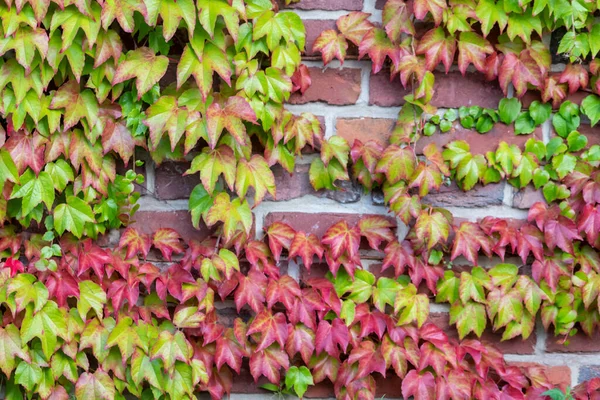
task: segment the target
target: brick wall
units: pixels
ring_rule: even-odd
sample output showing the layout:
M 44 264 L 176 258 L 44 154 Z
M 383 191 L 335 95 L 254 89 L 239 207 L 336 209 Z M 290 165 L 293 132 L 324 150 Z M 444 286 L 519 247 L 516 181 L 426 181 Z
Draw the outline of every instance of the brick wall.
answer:
M 314 41 L 321 31 L 335 27 L 335 19 L 351 10 L 360 10 L 371 13 L 373 21 L 380 21 L 384 1 L 368 0 L 303 0 L 293 8 L 304 20 L 307 30 L 307 48 L 305 63 L 310 69 L 313 85 L 304 95 L 293 95 L 287 108 L 295 113 L 310 112 L 320 117 L 324 124 L 326 137 L 338 134 L 351 142 L 358 138 L 364 141 L 374 138 L 384 143 L 389 136 L 406 91 L 397 79 L 391 82 L 385 71 L 372 76 L 370 61 L 360 61 L 351 55 L 341 68 L 337 60 L 325 68 L 311 49 Z M 322 235 L 328 227 L 342 218 L 353 221 L 366 214 L 388 214 L 380 193 L 364 195 L 362 189 L 351 184 L 346 184 L 343 192 L 313 191 L 308 179 L 309 164 L 315 156 L 309 154 L 298 160 L 293 176 L 279 168 L 275 169 L 278 197 L 262 203 L 254 209 L 256 234 L 262 237 L 262 227 L 281 219 L 295 228 Z M 600 374 L 600 338 L 574 337 L 569 348 L 556 344 L 554 335 L 546 333 L 539 322 L 535 333 L 527 340 L 516 339 L 500 343 L 500 335 L 489 332 L 484 333 L 484 339 L 498 344 L 511 363 L 540 363 L 548 366 L 548 375 L 558 384 L 574 384 Z M 197 175 L 183 178 L 182 173 L 188 168 L 188 164 L 168 162 L 158 166 L 146 165 L 147 193 L 140 201 L 141 208 L 137 215 L 137 228 L 148 232 L 163 227 L 172 227 L 188 238 L 201 238 L 209 233 L 208 229 L 194 230 L 187 209 L 187 197 L 198 182 Z M 530 189 L 518 192 L 504 183 L 481 187 L 464 194 L 454 185 L 427 196 L 426 202 L 449 209 L 456 217 L 473 220 L 489 216 L 522 219 L 526 217 L 529 206 L 543 197 Z M 441 109 L 470 105 L 496 107 L 503 94 L 495 83 L 486 82 L 480 74 L 470 72 L 464 77 L 455 69 L 448 74 L 436 73 L 436 92 L 431 103 Z M 484 153 L 495 148 L 500 141 L 523 145 L 529 136 L 515 136 L 512 128 L 498 123 L 491 132 L 483 136 L 474 131 L 465 130 L 457 123 L 452 131 L 420 140 L 418 150 L 433 141 L 440 146 L 457 139 L 468 140 L 474 153 Z M 247 375 L 234 380 L 234 399 L 259 399 L 265 396 Z M 430 319 L 456 337 L 455 327 L 448 327 L 448 307 L 433 304 Z M 400 386 L 397 381 L 378 382 L 378 390 L 388 398 L 399 398 Z M 376 274 L 379 270 L 381 254 L 366 253 L 364 266 Z M 333 397 L 333 388 L 321 385 L 311 389 L 306 397 Z M 308 274 L 291 262 L 281 268 L 296 279 L 304 279 Z M 536 137 L 548 140 L 553 136 L 551 122 L 547 122 L 535 132 Z M 597 143 L 600 136 L 599 130 L 583 126 L 581 132 L 588 135 L 591 143 Z M 311 276 L 325 273 L 325 267 L 315 266 L 311 269 Z M 406 230 L 398 220 L 398 236 L 402 236 Z M 574 100 L 580 101 L 582 96 L 574 96 Z M 560 72 L 561 65 L 552 67 Z M 529 96 L 529 103 L 536 96 Z

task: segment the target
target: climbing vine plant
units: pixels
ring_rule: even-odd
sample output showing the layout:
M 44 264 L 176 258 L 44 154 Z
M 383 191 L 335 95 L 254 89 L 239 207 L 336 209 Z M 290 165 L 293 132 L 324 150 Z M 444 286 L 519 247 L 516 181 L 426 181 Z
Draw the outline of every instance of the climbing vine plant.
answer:
M 530 336 L 537 316 L 565 342 L 580 329 L 590 335 L 598 329 L 600 280 L 599 238 L 600 150 L 577 131 L 583 114 L 594 124 L 600 120 L 600 98 L 592 93 L 579 106 L 565 99 L 577 90 L 597 91 L 599 26 L 593 23 L 598 4 L 579 1 L 493 2 L 387 1 L 380 28 L 359 11 L 339 18 L 336 29 L 323 32 L 314 45 L 326 62 L 345 59 L 350 44 L 372 60 L 375 74 L 388 65 L 392 75 L 411 88 L 388 147 L 373 141 L 351 145 L 338 136 L 325 139 L 318 119 L 312 114 L 293 115 L 282 106 L 293 91 L 304 91 L 311 85 L 307 67 L 300 64 L 306 36 L 301 19 L 270 0 L 5 1 L 0 4 L 0 270 L 0 309 L 2 314 L 0 367 L 6 398 L 38 397 L 42 399 L 189 398 L 204 390 L 217 400 L 233 389 L 234 374 L 246 369 L 264 389 L 303 396 L 311 385 L 330 380 L 339 399 L 375 398 L 377 375 L 402 377 L 401 395 L 418 399 L 542 397 L 552 387 L 540 368 L 508 366 L 497 349 L 476 339 L 489 325 L 506 339 Z M 395 219 L 368 216 L 354 225 L 340 220 L 320 238 L 277 222 L 265 228 L 263 240 L 254 240 L 252 207 L 277 193 L 271 167 L 277 164 L 293 173 L 295 160 L 308 146 L 321 154 L 311 165 L 310 180 L 315 189 L 335 190 L 339 180 L 357 179 L 366 189 L 381 189 L 391 212 L 410 228 L 405 239 L 395 237 Z M 135 219 L 144 163 L 186 158 L 192 161 L 186 174 L 199 176 L 188 205 L 193 225 L 212 227 L 215 234 L 202 242 L 184 240 L 171 228 L 147 235 L 126 226 Z M 542 189 L 548 204 L 536 204 L 523 224 L 496 218 L 458 223 L 447 210 L 427 205 L 423 197 L 453 179 L 464 190 L 504 179 L 519 189 L 531 184 Z M 474 107 L 438 112 L 431 104 L 438 63 L 450 70 L 457 52 L 460 72 L 476 69 L 520 97 L 529 89 L 539 90 L 542 99 L 525 110 L 516 98 L 503 100 L 496 110 Z M 444 134 L 457 123 L 485 134 L 497 123 L 514 124 L 517 134 L 530 134 L 549 119 L 559 136 L 546 143 L 534 135 L 522 149 L 502 142 L 494 153 L 472 154 L 468 143 L 455 140 L 442 149 L 430 144 L 417 156 L 413 146 L 421 136 Z M 456 324 L 461 341 L 453 340 L 427 320 L 431 301 L 450 303 L 451 324 Z M 550 73 L 550 54 L 541 37 L 561 27 L 567 30 L 558 48 L 571 62 L 560 74 Z M 308 271 L 318 258 L 327 275 L 301 283 L 279 272 L 280 262 L 296 260 Z M 362 239 L 384 256 L 382 278 L 362 269 L 360 255 Z M 480 256 L 516 256 L 533 268 L 529 277 L 508 261 L 488 270 L 476 266 Z M 118 227 L 122 230 L 118 245 L 103 249 L 91 240 Z M 577 388 L 573 395 L 588 398 L 598 385 L 594 380 Z M 238 313 L 227 322 L 219 311 L 232 299 Z M 463 259 L 475 267 L 457 274 L 451 267 Z

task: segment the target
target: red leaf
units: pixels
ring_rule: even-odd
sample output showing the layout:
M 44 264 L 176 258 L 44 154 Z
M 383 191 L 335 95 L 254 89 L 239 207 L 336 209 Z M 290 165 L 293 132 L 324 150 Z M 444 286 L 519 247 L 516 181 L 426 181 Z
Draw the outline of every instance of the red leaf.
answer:
M 288 336 L 288 327 L 286 317 L 281 313 L 272 314 L 270 310 L 264 310 L 258 314 L 250 325 L 247 334 L 250 335 L 260 333 L 261 339 L 255 351 L 261 351 L 266 349 L 276 341 L 283 348 Z
M 373 372 L 379 372 L 384 378 L 386 375 L 386 363 L 381 352 L 379 347 L 376 347 L 372 341 L 362 341 L 359 348 L 354 348 L 349 355 L 348 362 L 351 364 L 358 362 L 358 373 L 356 379 L 360 379 L 369 375 Z
M 41 171 L 45 164 L 44 161 L 44 155 L 46 139 L 41 135 L 36 133 L 36 134 L 27 135 L 22 131 L 17 131 L 12 133 L 4 145 L 4 147 L 9 153 L 18 170 L 19 174 L 23 174 L 27 167 L 30 167 L 37 175 Z
M 544 235 L 546 244 L 551 251 L 556 247 L 558 247 L 569 254 L 573 254 L 573 240 L 582 240 L 581 236 L 578 233 L 575 223 L 571 220 L 561 215 L 556 219 L 551 219 L 546 222 L 544 228 Z
M 115 312 L 121 309 L 121 307 L 127 299 L 129 310 L 136 305 L 139 297 L 139 280 L 130 278 L 128 279 L 119 279 L 112 282 L 107 293 L 108 297 L 111 301 Z
M 330 29 L 322 32 L 317 38 L 314 43 L 312 51 L 315 52 L 320 51 L 322 54 L 323 63 L 326 65 L 334 59 L 332 58 L 336 58 L 343 64 L 347 52 L 348 44 L 343 35 L 339 34 L 334 30 Z
M 0 229 L 0 252 L 9 249 L 11 255 L 16 255 L 19 251 L 21 247 L 22 239 L 21 234 L 15 233 L 15 226 L 7 226 Z
M 369 217 L 365 217 L 360 220 L 358 225 L 361 235 L 367 238 L 369 244 L 373 249 L 378 250 L 380 245 L 384 241 L 391 243 L 395 237 L 391 229 L 395 226 L 386 218 L 382 216 L 371 216 Z
M 499 82 L 504 92 L 507 93 L 509 83 L 512 82 L 516 90 L 517 97 L 521 97 L 527 90 L 527 83 L 539 88 L 542 87 L 543 81 L 541 69 L 528 50 L 523 50 L 518 56 L 513 53 L 506 53 L 505 57 L 499 70 Z
M 118 249 L 121 249 L 127 247 L 126 258 L 133 258 L 139 254 L 143 254 L 142 255 L 145 260 L 150 249 L 152 243 L 149 235 L 144 234 L 140 234 L 135 228 L 129 227 L 122 234 L 119 243 Z
M 537 260 L 532 264 L 532 276 L 539 284 L 543 278 L 547 282 L 549 287 L 554 291 L 556 291 L 560 275 L 569 276 L 569 271 L 567 271 L 566 265 L 559 259 L 555 257 L 547 257 L 542 260 L 543 261 Z
M 264 309 L 265 295 L 267 284 L 267 279 L 264 274 L 252 268 L 248 273 L 248 277 L 238 272 L 237 276 L 239 281 L 239 285 L 236 290 L 234 295 L 234 299 L 238 313 L 244 305 L 248 304 L 254 312 L 259 313 Z
M 269 241 L 269 246 L 273 254 L 276 261 L 278 262 L 280 258 L 283 248 L 289 250 L 293 239 L 296 233 L 295 230 L 288 225 L 281 222 L 275 222 L 269 226 L 269 227 L 266 231 Z
M 316 316 L 315 311 L 325 311 L 327 310 L 321 298 L 314 289 L 304 289 L 301 296 L 297 297 L 292 307 L 288 309 L 288 317 L 291 323 L 295 324 L 299 322 L 303 323 L 313 330 L 317 330 L 316 321 Z
M 413 395 L 415 399 L 424 400 L 435 400 L 435 383 L 433 375 L 428 371 L 423 374 L 419 374 L 416 370 L 411 370 L 402 381 L 402 395 L 405 399 Z
M 4 268 L 8 268 L 10 271 L 10 276 L 13 277 L 19 272 L 24 272 L 24 265 L 17 259 L 15 259 L 11 257 L 9 257 L 4 263 Z
M 174 230 L 170 228 L 162 228 L 155 231 L 152 239 L 152 243 L 154 247 L 161 251 L 162 255 L 166 260 L 171 261 L 171 257 L 173 252 L 178 253 L 184 253 L 184 248 L 181 239 L 180 235 Z
M 339 18 L 336 23 L 338 29 L 343 36 L 357 46 L 359 46 L 366 34 L 370 32 L 375 27 L 368 19 L 370 14 L 362 12 L 356 12 L 351 12 Z
M 470 222 L 463 222 L 458 229 L 455 229 L 456 236 L 455 237 L 451 255 L 451 260 L 455 259 L 460 255 L 464 255 L 466 259 L 473 263 L 474 265 L 478 265 L 478 252 L 482 249 L 489 258 L 491 255 L 491 251 L 492 243 L 489 237 L 481 229 L 477 224 Z
M 566 85 L 562 84 L 559 84 L 557 78 L 553 77 L 547 77 L 544 81 L 544 86 L 541 94 L 541 98 L 543 102 L 547 102 L 551 100 L 554 108 L 558 108 L 562 102 L 566 97 Z
M 325 233 L 321 241 L 322 243 L 330 246 L 333 258 L 339 258 L 345 252 L 347 252 L 349 257 L 353 258 L 357 256 L 360 245 L 360 230 L 356 227 L 350 228 L 345 220 L 342 220 L 329 228 Z
M 527 224 L 522 227 L 517 233 L 518 249 L 518 253 L 524 263 L 526 263 L 528 255 L 532 253 L 537 260 L 541 260 L 543 256 L 543 234 L 535 226 Z
M 216 342 L 215 357 L 215 362 L 218 369 L 221 370 L 221 368 L 224 364 L 228 365 L 239 374 L 242 364 L 243 358 L 249 356 L 248 350 L 241 345 L 233 334 L 233 329 L 229 328 L 224 335 L 218 338 Z
M 261 375 L 264 375 L 271 383 L 279 385 L 280 381 L 280 369 L 282 368 L 286 371 L 289 367 L 289 360 L 286 353 L 276 346 L 271 346 L 271 347 L 263 351 L 254 352 L 250 357 L 250 362 L 249 362 L 251 374 L 256 382 Z
M 446 1 L 442 0 L 416 0 L 414 3 L 414 14 L 417 19 L 421 20 L 425 19 L 427 12 L 431 13 L 434 19 L 436 26 L 441 23 L 444 11 L 447 7 Z
M 456 49 L 456 41 L 453 36 L 446 36 L 444 29 L 440 27 L 429 31 L 428 31 L 419 42 L 416 52 L 418 54 L 424 54 L 426 58 L 426 68 L 432 72 L 441 61 L 444 64 L 447 74 L 453 62 Z
M 267 307 L 271 309 L 278 302 L 282 303 L 286 308 L 287 310 L 291 310 L 297 297 L 300 297 L 302 293 L 299 285 L 293 278 L 288 275 L 285 275 L 277 280 L 274 279 L 270 280 L 266 292 Z
M 181 302 L 183 294 L 182 291 L 182 283 L 192 283 L 196 282 L 190 272 L 182 268 L 180 264 L 175 264 L 168 269 L 165 275 L 164 271 L 156 281 L 156 291 L 160 299 L 166 300 L 167 292 Z
M 588 72 L 584 66 L 580 64 L 567 64 L 565 68 L 561 74 L 559 79 L 559 83 L 568 83 L 569 93 L 572 94 L 576 92 L 581 88 L 586 88 L 588 84 L 589 80 Z
M 355 320 L 360 321 L 361 330 L 359 334 L 360 338 L 364 338 L 374 333 L 378 338 L 382 338 L 386 328 L 386 315 L 377 310 L 372 311 L 364 302 L 356 307 L 355 316 Z
M 316 353 L 319 354 L 324 351 L 334 358 L 338 358 L 340 353 L 340 349 L 344 352 L 346 351 L 349 341 L 349 334 L 348 329 L 341 319 L 335 318 L 331 324 L 327 321 L 321 320 L 317 328 L 315 343 Z
M 78 246 L 77 254 L 78 258 L 78 265 L 77 269 L 78 273 L 77 275 L 80 276 L 91 268 L 99 278 L 101 281 L 105 273 L 105 264 L 111 262 L 112 258 L 105 250 L 94 244 L 91 239 L 85 239 L 82 244 Z
M 300 91 L 301 94 L 304 94 L 307 89 L 311 86 L 312 82 L 309 69 L 305 64 L 301 64 L 295 72 L 291 78 L 293 87 L 292 88 L 292 92 Z
M 296 232 L 294 237 L 290 245 L 289 254 L 289 258 L 292 259 L 295 257 L 301 257 L 302 260 L 305 267 L 309 270 L 313 260 L 313 256 L 317 255 L 319 259 L 321 259 L 324 251 L 318 238 L 313 234 L 306 235 L 304 232 Z
M 304 325 L 302 324 L 294 325 L 289 325 L 289 333 L 285 348 L 291 359 L 299 352 L 305 364 L 309 364 L 310 361 L 315 349 L 315 333 Z
M 582 212 L 579 216 L 578 224 L 577 229 L 578 227 L 579 232 L 585 232 L 589 243 L 596 243 L 597 239 L 600 234 L 600 212 L 597 208 L 590 204 L 586 204 Z
M 52 272 L 47 278 L 44 283 L 48 290 L 50 298 L 55 299 L 57 304 L 61 307 L 66 307 L 68 297 L 72 297 L 79 298 L 80 293 L 79 292 L 78 282 L 72 275 L 65 271 L 60 271 L 56 272 Z
M 396 65 L 399 61 L 399 55 L 396 51 L 394 44 L 389 39 L 385 31 L 379 28 L 374 28 L 365 35 L 359 46 L 359 59 L 368 54 L 372 62 L 372 72 L 375 74 L 379 72 L 383 67 L 386 57 L 389 57 Z
M 403 275 L 406 267 L 414 268 L 416 264 L 416 261 L 411 244 L 407 241 L 403 241 L 401 245 L 398 241 L 392 241 L 385 247 L 385 255 L 382 267 L 382 272 L 393 265 L 395 272 L 396 277 Z

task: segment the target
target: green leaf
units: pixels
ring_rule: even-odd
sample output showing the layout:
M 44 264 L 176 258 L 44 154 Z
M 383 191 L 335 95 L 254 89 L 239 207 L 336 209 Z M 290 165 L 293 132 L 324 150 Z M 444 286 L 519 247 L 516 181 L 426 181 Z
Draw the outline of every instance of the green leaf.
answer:
M 199 229 L 199 224 L 201 216 L 212 207 L 213 203 L 213 199 L 208 193 L 202 184 L 198 184 L 193 190 L 190 195 L 189 202 L 189 209 L 191 213 L 193 225 L 196 229 Z
M 136 87 L 139 99 L 147 92 L 152 89 L 157 82 L 161 79 L 167 70 L 169 59 L 165 56 L 156 56 L 153 50 L 146 47 L 141 47 L 136 50 L 132 50 L 128 52 L 124 60 L 120 61 L 112 82 L 113 86 L 129 79 L 136 78 Z
M 541 125 L 544 122 L 549 119 L 552 111 L 552 106 L 548 103 L 542 103 L 536 100 L 537 101 L 533 101 L 529 107 L 529 113 L 535 124 L 537 126 Z
M 54 225 L 57 232 L 62 235 L 64 231 L 69 231 L 79 239 L 83 234 L 85 223 L 94 223 L 94 215 L 90 206 L 85 202 L 79 198 L 74 196 L 67 196 L 66 202 L 57 206 L 54 210 Z
M 364 270 L 357 270 L 355 274 L 355 278 L 350 287 L 351 294 L 348 298 L 358 303 L 364 303 L 369 300 L 373 292 L 373 286 L 376 280 L 375 276 L 369 272 Z
M 113 381 L 109 375 L 100 369 L 97 369 L 93 374 L 91 373 L 85 372 L 80 376 L 75 388 L 75 393 L 77 400 L 101 399 L 108 400 L 113 400 L 115 397 L 115 387 Z
M 4 182 L 8 180 L 16 184 L 19 180 L 19 176 L 18 171 L 14 162 L 9 152 L 2 148 L 0 151 L 0 188 L 3 187 Z
M 515 122 L 515 134 L 517 135 L 524 134 L 528 134 L 532 133 L 535 129 L 536 124 L 530 115 L 530 112 L 527 111 L 520 113 Z
M 32 392 L 37 384 L 41 382 L 42 376 L 42 372 L 41 368 L 37 365 L 23 361 L 21 361 L 17 367 L 15 374 L 15 383 L 22 385 L 28 392 Z
M 182 332 L 177 331 L 174 335 L 167 331 L 162 331 L 153 346 L 151 352 L 152 359 L 162 359 L 165 370 L 170 370 L 174 365 L 177 360 L 187 363 L 193 352 L 192 347 L 185 337 Z
M 457 303 L 451 305 L 450 312 L 450 323 L 452 324 L 456 323 L 460 339 L 462 339 L 471 332 L 474 332 L 479 338 L 485 329 L 487 321 L 485 305 L 470 301 L 465 304 Z
M 130 317 L 124 317 L 119 320 L 119 322 L 109 334 L 106 344 L 106 348 L 118 346 L 124 361 L 131 357 L 140 341 L 139 335 L 135 331 L 132 326 L 133 322 Z
M 61 192 L 65 189 L 67 185 L 75 179 L 73 171 L 70 165 L 66 161 L 59 159 L 53 163 L 49 163 L 45 165 L 45 170 L 51 177 L 56 191 Z
M 508 125 L 513 123 L 517 118 L 521 110 L 522 105 L 518 98 L 504 98 L 500 100 L 498 107 L 498 111 L 500 119 L 502 122 Z
M 21 337 L 23 342 L 27 343 L 35 337 L 39 338 L 42 344 L 42 350 L 47 359 L 50 359 L 58 343 L 57 335 L 64 338 L 67 337 L 67 325 L 65 316 L 62 310 L 58 308 L 57 304 L 52 301 L 48 301 L 41 310 L 34 314 L 32 305 L 27 305 L 25 316 L 22 323 L 21 330 Z
M 588 140 L 586 136 L 581 134 L 576 131 L 572 131 L 567 137 L 567 142 L 569 149 L 569 151 L 573 152 L 577 152 L 583 150 L 587 146 Z
M 55 194 L 53 181 L 49 173 L 45 171 L 40 172 L 39 176 L 36 178 L 30 168 L 21 176 L 20 181 L 21 185 L 14 186 L 11 198 L 22 198 L 22 212 L 23 216 L 27 215 L 37 206 L 43 202 L 50 211 L 55 200 Z
M 13 324 L 9 324 L 4 329 L 0 328 L 0 368 L 5 375 L 10 376 L 14 368 L 17 361 L 17 357 L 26 361 L 30 361 L 30 357 L 27 352 L 27 348 L 23 346 L 19 331 Z
M 600 119 L 600 97 L 596 95 L 589 95 L 583 100 L 581 104 L 581 108 L 583 112 L 591 121 L 591 125 L 594 126 Z
M 306 366 L 302 366 L 299 368 L 293 365 L 287 372 L 285 378 L 285 384 L 288 389 L 293 389 L 296 394 L 301 398 L 302 398 L 306 391 L 309 385 L 314 385 L 313 379 L 312 375 L 310 371 Z
M 93 309 L 98 317 L 102 320 L 103 314 L 103 309 L 107 299 L 106 294 L 101 287 L 92 281 L 87 280 L 79 282 L 79 287 L 80 297 L 77 305 L 77 309 L 81 317 L 85 320 L 89 310 Z

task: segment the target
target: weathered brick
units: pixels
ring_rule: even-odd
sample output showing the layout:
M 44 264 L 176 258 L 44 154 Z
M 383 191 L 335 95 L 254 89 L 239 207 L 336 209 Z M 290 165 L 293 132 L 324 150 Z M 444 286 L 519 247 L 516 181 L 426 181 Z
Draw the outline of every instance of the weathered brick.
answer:
M 600 124 L 596 125 L 597 126 L 592 127 L 588 124 L 581 124 L 578 130 L 581 134 L 585 135 L 588 139 L 588 147 L 594 145 L 600 145 Z
M 551 384 L 559 387 L 564 390 L 571 385 L 571 369 L 567 366 L 562 365 L 560 366 L 546 366 L 538 363 L 526 362 L 512 362 L 508 363 L 519 367 L 542 367 L 544 370 Z
M 131 225 L 143 233 L 151 234 L 161 228 L 170 228 L 174 229 L 187 241 L 194 239 L 201 240 L 207 237 L 212 233 L 202 222 L 198 230 L 193 227 L 189 211 L 179 210 L 177 211 L 138 211 L 135 215 L 135 222 Z
M 194 187 L 200 183 L 198 174 L 184 176 L 185 171 L 189 169 L 191 163 L 183 162 L 165 162 L 155 168 L 155 193 L 157 198 L 163 200 L 170 200 L 188 198 Z
M 540 92 L 535 90 L 530 90 L 525 93 L 521 99 L 524 108 L 529 108 L 529 107 L 533 101 L 542 101 Z M 584 98 L 590 94 L 583 91 L 579 91 L 572 94 L 568 94 L 564 101 L 570 101 L 577 104 L 581 104 Z
M 317 51 L 313 51 L 313 47 L 314 43 L 318 37 L 323 31 L 331 29 L 336 30 L 336 20 L 306 20 L 302 22 L 305 24 L 306 35 L 305 50 L 304 54 L 307 56 L 317 56 L 321 54 Z
M 341 118 L 336 121 L 336 134 L 343 137 L 350 143 L 351 147 L 355 139 L 359 139 L 364 143 L 369 140 L 373 139 L 385 146 L 388 144 L 389 138 L 396 123 L 395 119 L 377 118 L 372 118 L 365 117 L 361 118 Z
M 480 340 L 496 345 L 504 354 L 533 354 L 535 349 L 536 339 L 535 332 L 528 339 L 524 340 L 520 338 L 516 338 L 505 341 L 501 341 L 502 333 L 494 333 L 488 328 L 483 334 Z M 429 320 L 442 329 L 450 338 L 458 339 L 458 332 L 454 326 L 451 327 L 449 323 L 449 313 L 430 313 Z M 475 335 L 469 335 L 466 337 L 476 339 Z
M 290 174 L 285 170 L 281 166 L 277 165 L 272 168 L 275 177 L 276 191 L 276 199 L 269 195 L 267 195 L 266 200 L 286 201 L 307 195 L 316 193 L 312 187 L 309 180 L 309 173 L 310 165 L 306 164 L 297 164 L 293 174 Z
M 355 214 L 333 213 L 314 213 L 292 212 L 271 212 L 265 216 L 264 225 L 266 227 L 275 222 L 278 221 L 288 224 L 295 230 L 314 234 L 321 238 L 329 227 L 340 221 L 344 220 L 351 226 L 357 224 L 361 218 L 368 216 L 373 214 Z M 387 217 L 395 226 L 395 218 Z
M 483 207 L 497 205 L 503 204 L 504 190 L 504 183 L 495 184 L 491 184 L 484 186 L 478 184 L 472 189 L 466 192 L 462 190 L 454 182 L 449 186 L 442 185 L 439 191 L 431 193 L 424 198 L 423 202 L 429 205 L 440 207 Z
M 600 365 L 588 365 L 584 366 L 581 366 L 579 369 L 578 379 L 578 383 L 581 383 L 589 380 L 593 378 L 600 377 Z
M 600 333 L 597 333 L 590 337 L 581 332 L 569 338 L 569 345 L 566 346 L 558 341 L 561 339 L 552 335 L 548 335 L 546 342 L 546 351 L 552 353 L 585 353 L 600 352 Z
M 533 186 L 529 185 L 526 187 L 516 192 L 513 197 L 513 206 L 520 209 L 529 209 L 534 204 L 538 202 L 545 202 L 545 199 L 541 190 L 536 190 Z
M 522 148 L 531 135 L 515 135 L 513 126 L 508 126 L 501 123 L 497 123 L 490 132 L 480 135 L 477 131 L 463 128 L 457 120 L 450 131 L 444 134 L 437 133 L 429 137 L 424 137 L 419 140 L 416 145 L 416 151 L 421 154 L 424 147 L 431 143 L 436 143 L 440 149 L 449 142 L 456 140 L 463 140 L 470 144 L 470 151 L 474 154 L 484 154 L 488 151 L 495 151 L 500 142 L 504 141 L 510 144 L 515 144 Z M 542 137 L 541 127 L 537 127 L 533 135 L 538 138 Z
M 334 392 L 333 384 L 327 379 L 326 380 L 317 384 L 313 386 L 310 386 L 304 396 L 306 398 L 314 398 L 319 399 L 335 397 Z
M 305 10 L 344 10 L 357 11 L 363 9 L 363 0 L 302 0 L 302 1 L 285 6 L 289 8 Z M 284 2 L 280 0 L 280 4 L 284 4 Z
M 496 108 L 499 102 L 504 96 L 497 83 L 486 81 L 482 74 L 476 73 L 467 73 L 464 77 L 458 72 L 450 72 L 449 74 L 435 73 L 435 91 L 430 103 L 435 107 L 454 108 L 477 105 L 490 108 Z M 387 107 L 404 105 L 404 96 L 411 92 L 410 87 L 404 88 L 397 77 L 390 82 L 388 71 L 383 71 L 376 74 L 371 74 L 370 81 L 370 93 L 369 104 Z
M 304 94 L 294 93 L 290 98 L 289 102 L 292 104 L 303 104 L 311 102 L 323 102 L 334 105 L 346 105 L 355 104 L 360 94 L 361 88 L 361 70 L 354 68 L 344 68 L 340 69 L 330 68 L 309 68 L 310 72 L 312 84 Z

